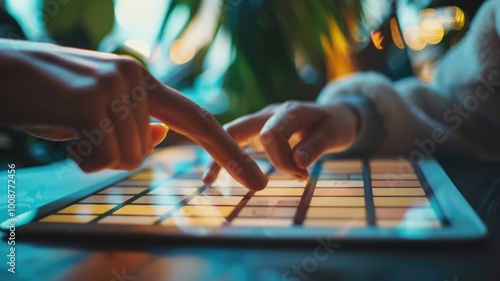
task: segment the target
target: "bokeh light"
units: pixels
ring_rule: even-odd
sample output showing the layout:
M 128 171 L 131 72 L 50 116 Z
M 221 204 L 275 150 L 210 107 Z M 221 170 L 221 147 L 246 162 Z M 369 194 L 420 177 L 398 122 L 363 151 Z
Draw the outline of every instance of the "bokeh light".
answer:
M 412 50 L 417 51 L 424 49 L 427 45 L 436 45 L 442 42 L 445 36 L 451 31 L 459 31 L 464 29 L 467 23 L 467 18 L 463 10 L 455 6 L 448 6 L 435 9 L 431 8 L 423 9 L 419 11 L 418 16 L 412 23 L 406 26 L 403 33 L 405 42 Z M 391 29 L 393 32 L 393 38 L 396 44 L 399 48 L 399 45 L 396 41 L 398 36 L 394 34 L 395 29 L 393 28 L 391 22 Z
M 396 19 L 397 18 L 391 18 L 390 23 L 391 33 L 393 40 L 393 41 L 395 44 L 399 49 L 403 49 L 405 48 L 403 40 L 399 27 L 398 23 Z
M 443 12 L 445 16 L 443 18 L 443 22 L 442 22 L 445 27 L 445 28 L 457 30 L 461 30 L 465 27 L 466 23 L 466 16 L 463 10 L 462 11 L 459 7 L 453 6 L 449 6 L 451 7 L 447 7 L 443 8 Z
M 444 30 L 442 25 L 441 22 L 435 19 L 429 19 L 422 21 L 420 24 L 420 34 L 423 39 L 429 44 L 433 44 L 433 45 L 437 44 L 441 42 L 444 36 Z
M 372 41 L 375 47 L 379 50 L 383 50 L 383 46 L 382 45 L 384 38 L 384 37 L 381 31 L 372 31 L 371 34 Z
M 142 55 L 147 58 L 149 58 L 151 54 L 151 48 L 149 44 L 148 43 L 138 39 L 129 39 L 124 42 L 124 45 L 128 47 Z
M 423 49 L 427 46 L 427 43 L 422 36 L 420 32 L 420 27 L 417 25 L 407 27 L 404 31 L 404 39 L 406 43 L 409 48 L 415 51 L 419 51 Z
M 188 62 L 192 59 L 193 59 L 196 53 L 196 49 L 191 42 L 186 40 L 181 39 L 177 39 L 179 40 L 174 41 L 171 46 L 170 49 L 170 60 L 176 64 L 183 64 Z

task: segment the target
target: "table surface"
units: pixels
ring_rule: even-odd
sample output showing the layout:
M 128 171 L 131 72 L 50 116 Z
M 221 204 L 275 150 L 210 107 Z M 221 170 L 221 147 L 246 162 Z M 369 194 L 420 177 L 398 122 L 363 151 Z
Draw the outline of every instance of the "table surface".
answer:
M 160 245 L 143 245 L 103 244 L 96 241 L 89 245 L 74 241 L 70 245 L 56 242 L 49 244 L 16 241 L 16 274 L 9 273 L 6 254 L 9 246 L 3 240 L 0 247 L 1 251 L 0 280 L 102 280 L 127 281 L 184 280 L 391 280 L 454 280 L 500 280 L 500 164 L 483 163 L 462 159 L 445 159 L 440 161 L 454 183 L 488 226 L 490 234 L 485 243 L 470 245 L 426 245 L 417 247 L 408 245 L 340 245 L 329 252 L 325 250 L 320 259 L 315 253 L 316 246 L 282 248 L 233 246 L 229 247 L 217 246 L 174 245 L 167 243 Z M 19 213 L 57 199 L 75 191 L 68 187 L 61 187 L 59 170 L 53 168 L 21 169 L 16 172 L 19 183 L 16 208 Z M 5 220 L 7 212 L 6 207 L 3 203 L 0 207 L 0 219 Z M 1 202 L 7 202 L 6 194 L 1 194 Z M 2 175 L 1 180 L 7 179 Z

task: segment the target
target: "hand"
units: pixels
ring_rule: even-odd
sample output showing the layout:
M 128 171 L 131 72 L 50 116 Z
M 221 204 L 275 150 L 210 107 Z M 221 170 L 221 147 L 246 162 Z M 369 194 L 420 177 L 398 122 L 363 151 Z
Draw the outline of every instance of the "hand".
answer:
M 341 103 L 330 105 L 320 105 L 310 102 L 288 102 L 281 105 L 272 105 L 254 114 L 242 117 L 224 126 L 227 131 L 241 147 L 249 145 L 255 138 L 259 140 L 267 156 L 275 167 L 285 173 L 300 179 L 306 179 L 308 175 L 307 167 L 316 161 L 324 153 L 341 151 L 347 149 L 354 142 L 356 135 L 357 115 L 345 105 Z M 204 177 L 206 184 L 214 181 L 220 170 L 220 166 L 216 163 L 212 163 Z
M 159 125 L 150 125 L 150 116 L 157 118 L 174 130 L 192 139 L 203 147 L 240 182 L 251 189 L 257 190 L 265 187 L 267 180 L 258 167 L 238 146 L 222 128 L 211 114 L 181 94 L 157 81 L 135 60 L 113 55 L 56 46 L 49 44 L 16 41 L 12 40 L 0 40 L 0 53 L 2 85 L 3 89 L 0 99 L 0 122 L 25 129 L 40 136 L 52 139 L 81 139 L 76 145 L 68 150 L 84 171 L 91 172 L 107 168 L 132 170 L 140 166 L 144 157 L 150 153 L 154 145 L 160 142 L 166 135 L 167 127 Z

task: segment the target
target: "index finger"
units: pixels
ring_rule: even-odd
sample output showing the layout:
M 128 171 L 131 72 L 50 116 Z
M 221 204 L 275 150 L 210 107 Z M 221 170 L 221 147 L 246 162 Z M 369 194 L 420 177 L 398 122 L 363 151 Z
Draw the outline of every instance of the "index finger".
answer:
M 225 168 L 236 180 L 251 190 L 262 190 L 267 184 L 267 179 L 257 165 L 248 154 L 244 153 L 241 149 L 208 111 L 191 101 L 186 97 L 173 89 L 166 86 L 154 80 L 159 84 L 150 92 L 150 114 L 168 125 L 171 129 L 188 137 L 204 148 L 214 159 L 220 166 Z
M 268 119 L 272 115 L 274 107 L 270 107 L 256 113 L 249 115 L 244 116 L 224 125 L 224 128 L 237 144 L 241 147 L 245 147 L 251 139 L 258 135 L 262 127 Z M 203 181 L 206 183 L 213 183 L 216 179 L 221 169 L 217 162 L 211 161 L 208 168 L 203 176 Z

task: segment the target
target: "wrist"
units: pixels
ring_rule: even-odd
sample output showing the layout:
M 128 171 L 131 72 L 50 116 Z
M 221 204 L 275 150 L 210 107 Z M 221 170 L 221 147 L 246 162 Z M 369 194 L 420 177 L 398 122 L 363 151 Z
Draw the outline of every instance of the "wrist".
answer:
M 335 133 L 339 138 L 339 142 L 343 148 L 342 150 L 348 150 L 355 143 L 361 128 L 361 117 L 358 111 L 353 108 L 349 104 L 342 102 L 337 102 L 327 105 L 323 106 L 332 114 Z
M 381 114 L 379 113 L 375 103 L 371 98 L 360 94 L 340 95 L 331 103 L 338 108 L 344 108 L 345 121 L 351 128 L 352 136 L 351 143 L 345 153 L 354 156 L 368 156 L 374 154 L 380 147 L 385 137 L 385 131 L 384 120 Z
M 353 124 L 351 125 L 355 130 L 356 137 L 359 133 L 361 129 L 361 122 L 362 122 L 360 113 L 355 107 L 348 103 L 343 102 L 339 102 L 338 105 L 344 107 L 346 110 L 346 116 L 347 114 L 349 120 L 353 120 L 349 123 Z

